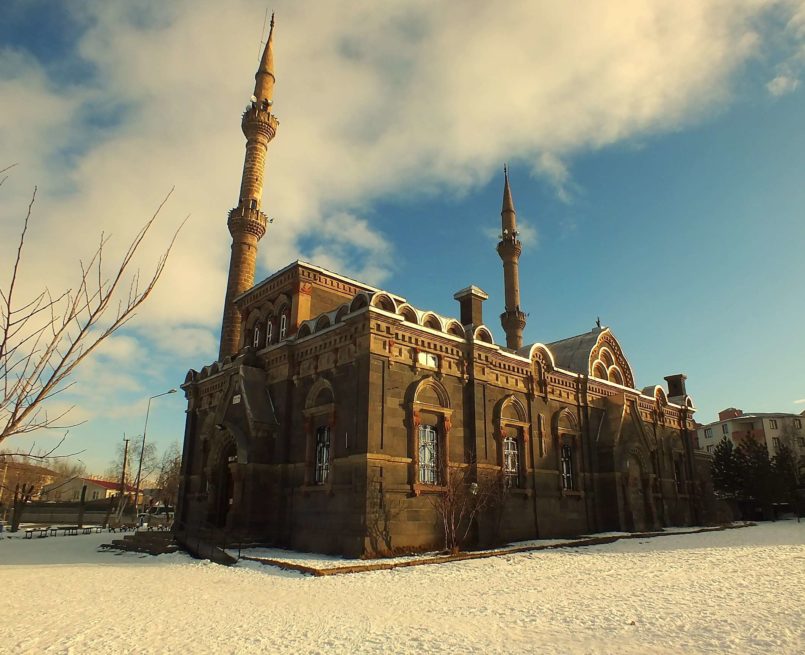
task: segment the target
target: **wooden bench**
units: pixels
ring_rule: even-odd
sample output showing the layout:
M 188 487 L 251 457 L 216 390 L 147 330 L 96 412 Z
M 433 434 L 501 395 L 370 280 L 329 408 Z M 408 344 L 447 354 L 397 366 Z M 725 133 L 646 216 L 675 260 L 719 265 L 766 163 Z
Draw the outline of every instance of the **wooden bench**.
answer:
M 48 536 L 51 530 L 50 526 L 45 526 L 47 527 L 29 528 L 25 529 L 25 533 L 24 538 L 28 539 L 32 539 L 35 533 L 38 538 L 44 538 Z
M 78 535 L 78 526 L 59 526 L 58 529 L 63 531 L 64 536 L 71 535 Z

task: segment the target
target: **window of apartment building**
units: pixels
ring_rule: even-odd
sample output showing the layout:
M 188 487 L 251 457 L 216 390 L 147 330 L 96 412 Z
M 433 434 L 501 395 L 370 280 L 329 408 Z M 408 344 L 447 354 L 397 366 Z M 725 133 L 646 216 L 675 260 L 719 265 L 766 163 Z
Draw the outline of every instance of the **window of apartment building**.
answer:
M 707 453 L 713 453 L 714 449 L 714 445 L 708 445 L 706 448 Z
M 722 427 L 722 433 L 723 435 L 727 435 L 729 432 L 729 427 L 727 423 L 723 423 L 721 427 Z
M 99 492 L 97 491 L 93 491 L 92 498 L 93 500 L 97 500 L 99 497 Z
M 777 429 L 778 427 L 777 420 L 773 419 L 770 419 L 769 421 L 770 429 Z
M 781 442 L 779 438 L 777 437 L 773 437 L 772 439 L 772 443 L 775 450 L 777 450 L 780 448 Z
M 561 448 L 561 455 L 560 459 L 561 469 L 561 475 L 562 489 L 565 490 L 570 491 L 575 489 L 575 480 L 573 462 L 573 450 L 572 446 L 568 444 L 564 444 Z
M 432 425 L 420 425 L 418 432 L 418 446 L 419 462 L 418 481 L 422 484 L 426 484 L 435 485 L 439 483 L 439 459 L 438 436 L 436 426 Z
M 805 437 L 798 437 L 798 446 L 801 448 L 805 448 Z
M 314 482 L 319 485 L 323 484 L 328 480 L 330 465 L 330 452 L 331 448 L 330 435 L 330 430 L 329 426 L 321 426 L 316 431 L 315 471 L 314 472 Z
M 712 438 L 713 436 L 713 432 L 712 428 L 705 428 L 705 438 Z
M 796 429 L 800 429 L 802 428 L 802 424 L 801 419 L 797 418 L 796 418 L 793 420 L 794 426 Z
M 505 483 L 507 487 L 519 487 L 519 447 L 516 436 L 508 436 L 503 441 L 503 470 Z

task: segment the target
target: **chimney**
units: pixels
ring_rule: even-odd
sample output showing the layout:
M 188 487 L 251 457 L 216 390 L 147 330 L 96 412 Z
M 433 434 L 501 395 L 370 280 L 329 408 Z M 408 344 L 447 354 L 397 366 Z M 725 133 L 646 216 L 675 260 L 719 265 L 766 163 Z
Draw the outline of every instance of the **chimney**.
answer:
M 675 374 L 663 378 L 666 380 L 668 387 L 668 397 L 670 398 L 687 396 L 685 381 L 688 377 L 684 374 Z
M 477 326 L 483 324 L 482 311 L 482 303 L 489 297 L 483 290 L 473 285 L 471 285 L 455 293 L 454 298 L 460 303 L 460 320 L 463 326 L 471 324 Z

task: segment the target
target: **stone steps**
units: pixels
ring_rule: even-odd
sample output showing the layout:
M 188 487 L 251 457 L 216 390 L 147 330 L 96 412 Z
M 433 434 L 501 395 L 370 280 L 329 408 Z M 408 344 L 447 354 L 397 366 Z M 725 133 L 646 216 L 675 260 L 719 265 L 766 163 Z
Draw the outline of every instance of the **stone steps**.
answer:
M 176 542 L 172 533 L 168 531 L 155 531 L 153 532 L 141 531 L 130 535 L 126 535 L 121 539 L 114 539 L 111 544 L 103 544 L 102 547 L 134 552 L 146 553 L 156 555 L 175 552 L 179 550 L 179 546 Z

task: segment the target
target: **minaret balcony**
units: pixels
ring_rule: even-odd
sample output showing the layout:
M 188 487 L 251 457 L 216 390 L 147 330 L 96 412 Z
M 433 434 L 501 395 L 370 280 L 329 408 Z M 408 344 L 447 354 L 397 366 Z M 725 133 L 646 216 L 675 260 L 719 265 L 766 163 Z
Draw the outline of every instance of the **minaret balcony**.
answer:
M 507 333 L 511 330 L 517 330 L 522 331 L 526 325 L 527 315 L 518 309 L 513 310 L 508 310 L 502 313 L 500 317 L 502 326 Z
M 263 237 L 267 228 L 268 219 L 266 215 L 258 209 L 240 205 L 239 206 L 229 211 L 227 224 L 230 232 L 233 236 L 242 233 L 250 233 L 254 235 L 259 239 Z
M 522 243 L 514 236 L 508 236 L 503 238 L 502 238 L 497 247 L 497 252 L 502 259 L 513 258 L 511 257 L 519 258 L 522 251 Z
M 242 118 L 242 130 L 247 139 L 263 136 L 267 142 L 272 140 L 276 134 L 279 125 L 279 121 L 274 114 L 270 112 L 269 108 L 264 108 L 254 103 L 244 111 Z

